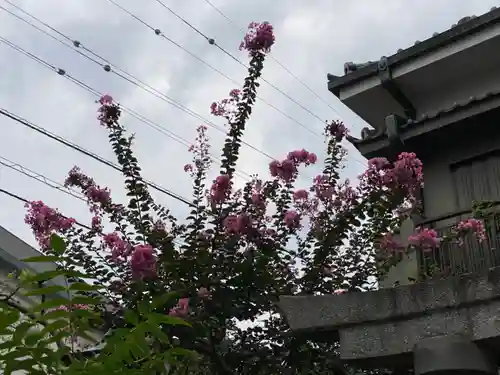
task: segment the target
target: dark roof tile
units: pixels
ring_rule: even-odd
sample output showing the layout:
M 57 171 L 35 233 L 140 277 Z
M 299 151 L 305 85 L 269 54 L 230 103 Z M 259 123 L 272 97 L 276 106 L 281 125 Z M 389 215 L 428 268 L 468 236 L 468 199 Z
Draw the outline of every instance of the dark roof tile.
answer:
M 371 60 L 366 62 L 357 64 L 352 62 L 346 62 L 344 65 L 344 75 L 347 75 L 351 73 L 369 65 L 373 63 Z M 477 18 L 476 14 L 475 15 L 467 16 L 462 18 L 455 24 L 451 25 L 451 27 L 441 32 L 434 32 L 431 37 L 425 40 L 433 38 L 447 31 L 465 23 L 476 18 Z M 403 52 L 406 48 L 399 48 L 396 53 L 397 54 Z M 415 40 L 414 44 L 415 46 L 423 42 L 419 40 Z M 496 10 L 498 7 L 492 7 L 489 12 Z

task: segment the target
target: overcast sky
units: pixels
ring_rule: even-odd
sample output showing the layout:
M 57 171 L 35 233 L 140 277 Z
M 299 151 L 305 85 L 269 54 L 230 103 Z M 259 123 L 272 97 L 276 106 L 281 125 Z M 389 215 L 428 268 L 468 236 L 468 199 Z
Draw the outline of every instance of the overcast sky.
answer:
M 234 24 L 230 23 L 203 0 L 162 0 L 166 4 L 226 50 L 246 63 L 247 55 L 237 49 L 242 35 L 238 28 L 245 28 L 250 21 L 270 21 L 275 27 L 276 43 L 264 69 L 266 79 L 323 120 L 341 117 L 356 136 L 366 124 L 340 103 L 326 88 L 326 73 L 341 75 L 345 61 L 361 62 L 377 59 L 430 37 L 432 33 L 444 31 L 463 16 L 484 14 L 497 2 L 493 0 L 356 0 L 352 1 L 304 0 L 211 0 Z M 10 0 L 40 19 L 186 107 L 221 125 L 220 120 L 209 116 L 209 106 L 212 101 L 224 98 L 235 84 L 164 38 L 158 37 L 148 28 L 106 0 Z M 97 122 L 95 96 L 0 42 L 0 106 L 108 159 L 115 160 L 107 141 L 106 132 Z M 0 9 L 0 35 L 101 92 L 108 92 L 124 105 L 181 137 L 191 140 L 200 121 L 102 68 Z M 109 186 L 116 200 L 124 199 L 121 174 L 91 159 L 30 130 L 11 120 L 1 117 L 0 156 L 62 183 L 69 169 L 77 165 L 103 185 Z M 323 139 L 312 133 L 322 133 L 323 123 L 268 84 L 263 82 L 259 94 L 265 101 L 258 101 L 245 138 L 245 142 L 279 159 L 292 149 L 303 148 L 323 154 Z M 190 181 L 182 166 L 191 160 L 187 148 L 130 116 L 123 115 L 124 125 L 137 136 L 135 147 L 144 171 L 144 177 L 189 199 Z M 121 5 L 198 57 L 238 82 L 245 77 L 245 69 L 178 19 L 154 0 L 115 0 Z M 41 200 L 82 222 L 89 222 L 85 203 L 0 165 L 0 187 L 31 200 Z M 24 204 L 0 193 L 0 224 L 29 243 L 35 244 L 30 231 L 23 221 Z M 238 170 L 267 176 L 268 158 L 245 146 Z M 165 195 L 151 191 L 158 201 L 172 208 L 175 214 L 183 218 L 188 210 L 185 205 Z M 359 154 L 352 152 L 345 173 L 346 177 L 355 178 L 362 170 L 363 161 Z M 209 133 L 213 140 L 213 152 L 218 155 L 223 138 L 221 133 L 209 127 Z M 290 70 L 324 100 L 319 99 L 278 64 L 276 60 Z M 320 167 L 304 172 L 301 183 L 305 186 Z M 22 15 L 4 1 L 0 0 L 0 5 Z

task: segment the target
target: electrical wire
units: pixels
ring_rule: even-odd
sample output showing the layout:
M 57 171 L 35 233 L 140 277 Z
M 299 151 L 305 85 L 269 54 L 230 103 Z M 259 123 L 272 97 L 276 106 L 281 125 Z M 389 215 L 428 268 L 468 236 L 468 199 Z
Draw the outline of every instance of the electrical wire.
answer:
M 51 179 L 18 163 L 16 163 L 4 157 L 0 156 L 0 165 L 6 167 L 19 173 L 43 183 L 48 186 L 55 189 L 84 202 L 87 200 L 79 193 L 73 190 L 68 188 L 54 180 Z
M 240 65 L 247 69 L 250 67 L 218 44 L 214 38 L 210 38 L 205 34 L 198 29 L 169 7 L 161 0 L 154 0 L 159 4 L 166 9 L 177 18 L 209 42 L 209 44 L 213 45 Z M 272 83 L 267 80 L 263 76 L 260 79 L 288 99 L 322 123 L 325 121 L 309 109 L 300 103 L 288 94 Z
M 78 193 L 73 190 L 66 187 L 62 184 L 54 180 L 49 178 L 43 174 L 35 171 L 1 156 L 0 157 L 0 164 L 15 171 L 39 182 L 44 184 L 49 187 L 67 194 L 86 203 L 88 203 L 84 196 Z M 90 230 L 91 228 L 84 224 L 77 222 L 76 224 L 86 229 Z M 172 241 L 178 245 L 182 245 L 183 243 L 176 240 Z M 9 193 L 10 196 L 19 198 L 13 194 Z M 27 204 L 29 202 L 23 198 L 21 198 Z
M 167 95 L 133 75 L 122 69 L 115 64 L 113 64 L 107 59 L 96 53 L 89 48 L 83 45 L 80 41 L 71 39 L 71 38 L 50 25 L 18 6 L 12 3 L 8 0 L 3 0 L 14 7 L 24 14 L 38 22 L 66 40 L 67 42 L 57 38 L 53 35 L 40 28 L 29 21 L 12 12 L 4 7 L 0 6 L 0 8 L 12 16 L 32 27 L 38 31 L 76 52 L 81 56 L 98 65 L 103 68 L 106 72 L 110 72 L 132 84 L 144 91 L 155 96 L 168 104 L 201 121 L 207 125 L 224 134 L 228 131 L 223 127 L 216 124 L 194 111 L 183 105 Z M 270 155 L 245 141 L 241 141 L 245 146 L 272 160 L 274 158 Z M 92 57 L 82 52 L 81 49 L 92 55 Z M 170 131 L 171 134 L 176 134 Z
M 44 60 L 29 52 L 0 36 L 0 42 L 2 42 L 15 50 L 39 63 L 60 75 L 89 92 L 97 98 L 101 97 L 103 94 L 92 87 L 88 85 L 67 73 L 64 69 L 60 69 Z M 149 119 L 137 112 L 124 106 L 121 106 L 122 111 L 130 115 L 150 127 L 165 135 L 176 142 L 190 148 L 190 142 L 184 138 L 179 136 L 157 123 Z M 235 174 L 248 181 L 253 176 L 243 171 L 237 170 Z M 211 159 L 221 166 L 221 159 L 211 154 Z
M 11 112 L 3 108 L 0 108 L 0 115 L 4 116 L 13 120 L 22 125 L 64 145 L 91 158 L 120 172 L 123 172 L 120 166 L 66 139 L 53 133 L 48 131 L 42 127 Z M 143 179 L 144 183 L 156 190 L 191 207 L 195 207 L 195 205 L 186 198 L 179 195 L 168 189 L 162 187 L 151 181 Z
M 220 70 L 207 62 L 172 39 L 164 34 L 160 29 L 154 27 L 113 0 L 107 0 L 112 4 L 154 32 L 156 35 L 161 37 L 178 47 L 201 63 L 225 78 L 231 82 L 238 86 L 240 85 L 237 81 L 230 77 Z M 286 113 L 274 105 L 265 100 L 259 96 L 257 96 L 258 99 L 268 106 L 298 125 L 317 137 L 322 138 L 322 135 L 318 133 Z
M 178 109 L 200 120 L 221 133 L 226 134 L 226 129 L 214 123 L 188 108 L 149 85 L 138 78 L 122 69 L 84 45 L 79 40 L 74 40 L 67 35 L 18 6 L 12 3 L 8 0 L 3 0 L 24 14 L 38 22 L 66 40 L 67 42 L 59 39 L 25 19 L 5 8 L 0 5 L 0 8 L 12 16 L 34 28 L 36 30 L 76 52 L 83 57 L 102 67 L 107 72 L 111 72 L 130 83 L 164 101 Z M 123 108 L 125 112 L 127 112 L 138 120 L 180 143 L 183 142 L 189 146 L 188 141 L 179 136 L 160 125 L 129 109 Z M 272 160 L 275 158 L 254 146 L 242 140 L 242 144 L 251 149 Z M 350 154 L 347 156 L 363 167 L 367 164 Z M 241 171 L 235 173 L 246 179 L 251 178 L 251 174 Z M 80 82 L 72 81 L 88 91 L 90 87 Z M 80 49 L 84 50 L 96 58 L 103 62 L 100 62 L 80 51 Z M 212 155 L 212 159 L 220 165 L 220 159 Z M 175 15 L 179 16 L 174 12 Z
M 26 203 L 30 203 L 30 201 L 29 200 L 18 195 L 2 188 L 0 188 L 0 193 L 4 194 L 19 201 Z M 79 226 L 88 230 L 90 230 L 92 229 L 88 226 L 77 221 L 74 223 Z M 67 217 L 63 215 L 63 217 Z
M 311 93 L 319 100 L 329 107 L 330 109 L 334 111 L 339 118 L 342 118 L 341 114 L 328 102 L 301 79 L 276 58 L 275 58 L 271 52 L 267 55 L 293 78 L 301 84 L 305 88 Z M 244 35 L 246 31 L 238 25 L 209 0 L 205 0 L 206 3 L 220 15 L 230 24 L 238 30 Z

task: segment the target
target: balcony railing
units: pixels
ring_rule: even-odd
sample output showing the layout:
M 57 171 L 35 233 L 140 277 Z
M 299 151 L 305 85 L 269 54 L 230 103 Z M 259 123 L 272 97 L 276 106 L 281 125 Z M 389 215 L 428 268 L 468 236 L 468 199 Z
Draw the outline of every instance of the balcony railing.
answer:
M 480 242 L 473 234 L 469 235 L 464 238 L 463 245 L 455 241 L 443 243 L 440 247 L 431 251 L 419 251 L 418 255 L 419 279 L 423 280 L 467 274 L 484 272 L 491 268 L 500 266 L 500 213 L 498 209 L 492 215 L 483 221 L 486 232 L 486 239 Z M 426 221 L 423 226 L 432 228 L 437 231 L 439 236 L 447 235 L 459 221 L 472 217 L 468 213 L 461 212 L 455 216 L 448 215 L 446 218 L 439 218 L 433 221 Z M 446 225 L 440 224 L 446 221 Z

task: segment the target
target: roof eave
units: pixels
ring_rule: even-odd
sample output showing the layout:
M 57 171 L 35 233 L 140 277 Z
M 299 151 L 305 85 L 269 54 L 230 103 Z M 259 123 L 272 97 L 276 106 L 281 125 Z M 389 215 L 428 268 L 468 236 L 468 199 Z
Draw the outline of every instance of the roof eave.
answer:
M 457 25 L 424 41 L 416 43 L 415 45 L 390 56 L 387 59 L 388 65 L 392 66 L 404 63 L 454 42 L 469 35 L 479 32 L 493 24 L 500 22 L 500 8 L 496 8 L 478 17 L 473 18 L 462 24 Z M 328 90 L 338 97 L 342 89 L 368 78 L 377 75 L 378 71 L 378 62 L 373 62 L 355 71 L 342 76 L 337 76 L 329 75 Z

